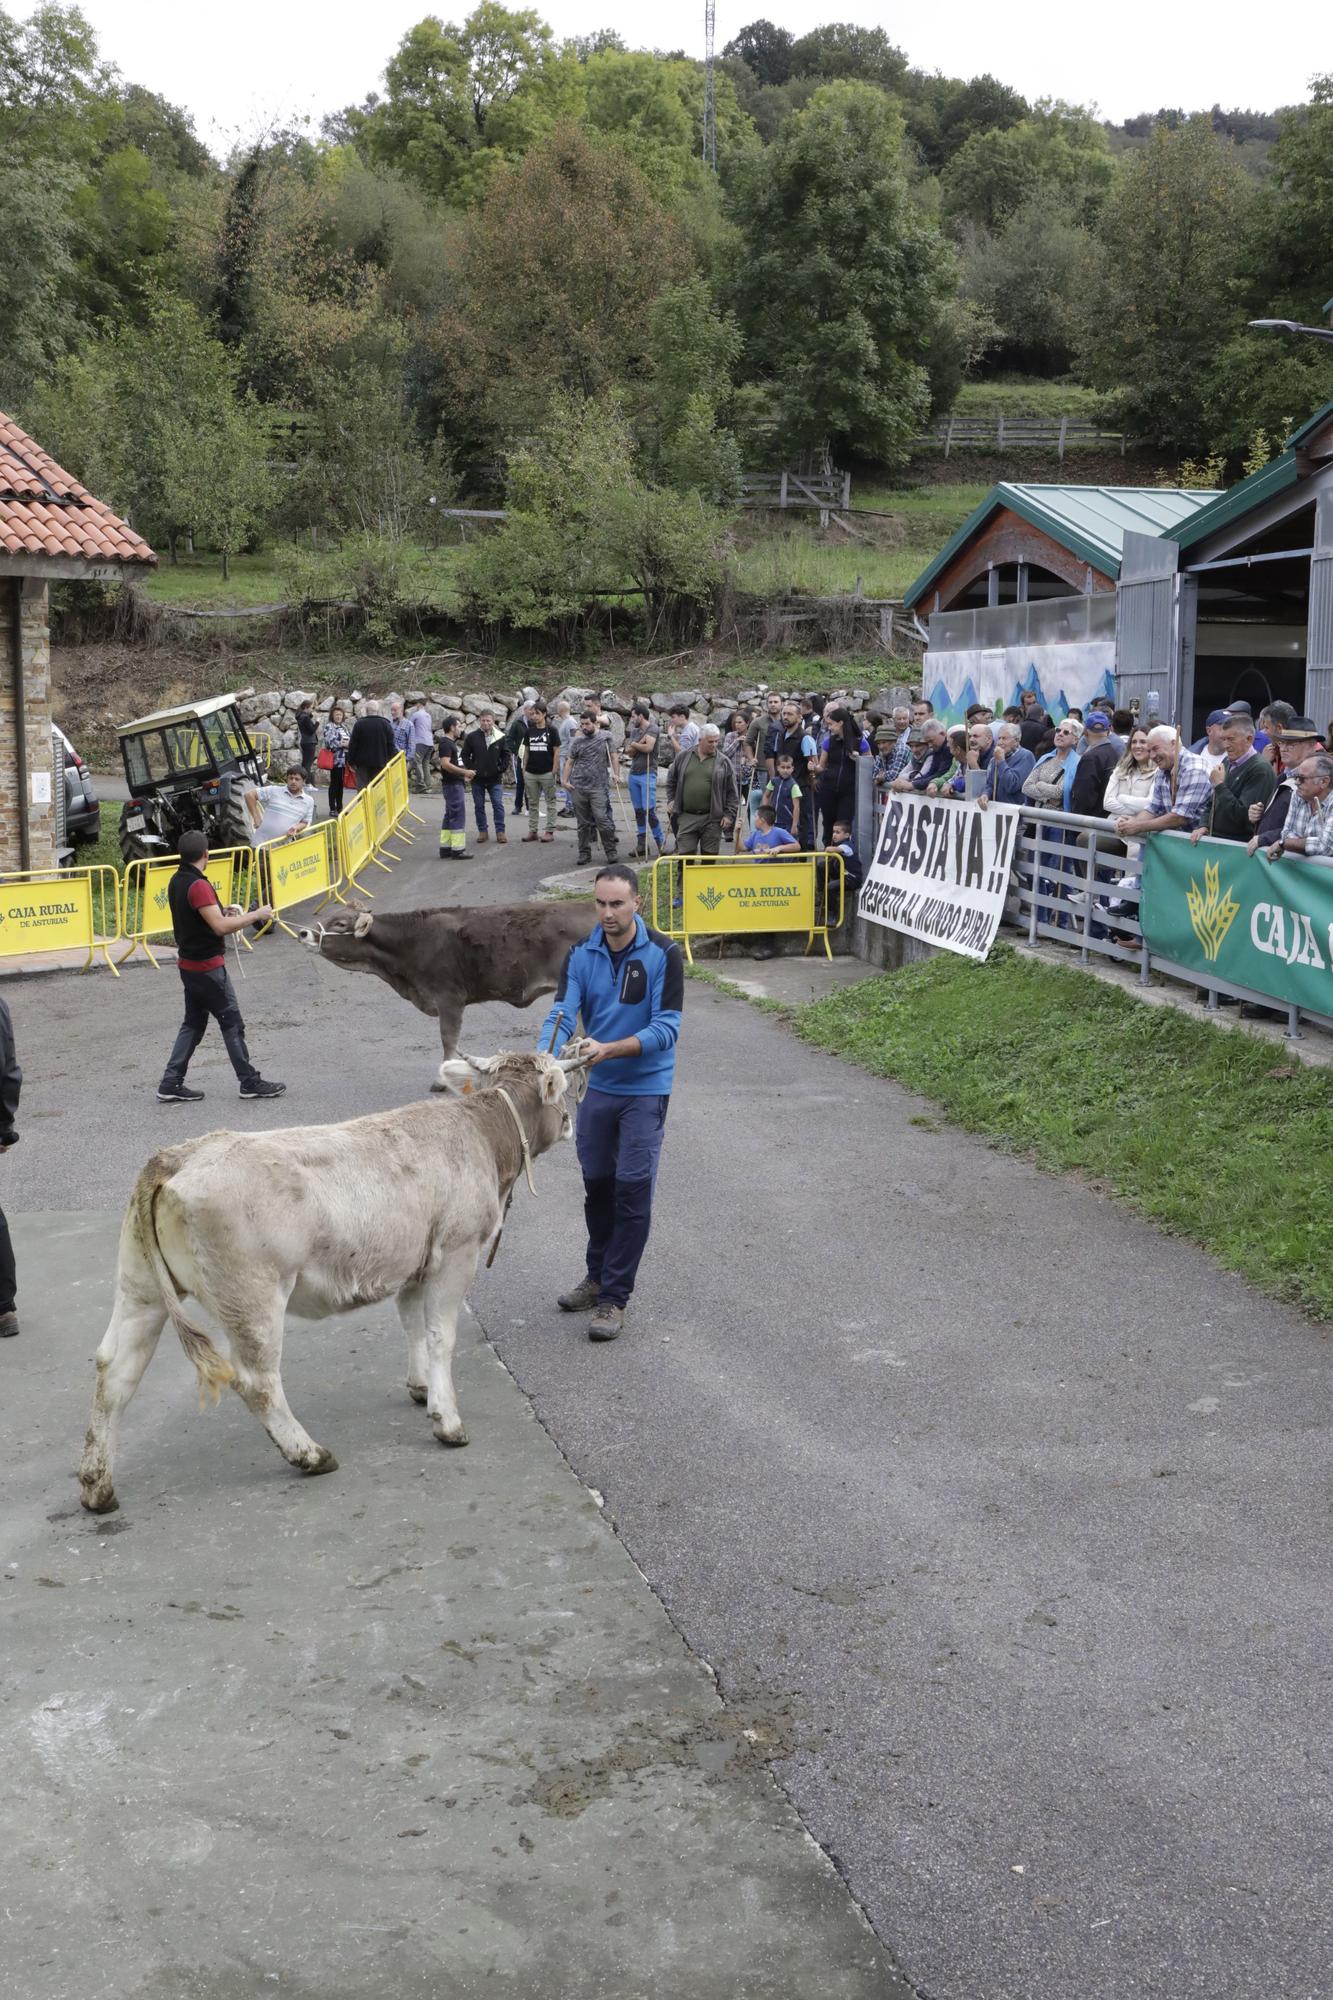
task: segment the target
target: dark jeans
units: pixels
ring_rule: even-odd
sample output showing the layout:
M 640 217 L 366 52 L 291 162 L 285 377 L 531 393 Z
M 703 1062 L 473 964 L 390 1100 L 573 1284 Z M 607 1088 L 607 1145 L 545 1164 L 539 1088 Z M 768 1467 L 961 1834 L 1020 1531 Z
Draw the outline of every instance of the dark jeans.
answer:
M 513 808 L 516 817 L 523 809 L 526 801 L 525 770 L 522 764 L 515 759 L 515 788 Z
M 4 1213 L 0 1209 L 0 1314 L 14 1310 L 16 1299 L 16 1267 L 9 1229 Z
M 473 777 L 471 787 L 477 831 L 487 832 L 486 804 L 488 796 L 493 810 L 497 835 L 505 830 L 505 815 L 502 786 L 499 779 L 488 781 Z
M 843 822 L 853 829 L 855 824 L 855 790 L 830 788 L 821 784 L 817 792 L 817 802 L 822 824 L 822 844 L 825 848 L 832 846 L 832 827 L 835 822 Z
M 190 1061 L 203 1037 L 210 1018 L 217 1020 L 234 1072 L 243 1084 L 257 1079 L 260 1074 L 249 1056 L 239 1007 L 227 970 L 223 967 L 208 971 L 180 971 L 184 991 L 185 1015 L 162 1078 L 162 1088 L 174 1088 L 182 1084 Z
M 622 1096 L 589 1088 L 577 1113 L 576 1146 L 585 1186 L 585 1220 L 588 1234 L 587 1270 L 605 1302 L 623 1307 L 628 1302 L 649 1235 L 654 1187 L 670 1098 L 666 1095 Z
M 328 810 L 331 817 L 341 812 L 343 804 L 346 769 L 345 764 L 333 766 L 329 773 L 328 798 Z

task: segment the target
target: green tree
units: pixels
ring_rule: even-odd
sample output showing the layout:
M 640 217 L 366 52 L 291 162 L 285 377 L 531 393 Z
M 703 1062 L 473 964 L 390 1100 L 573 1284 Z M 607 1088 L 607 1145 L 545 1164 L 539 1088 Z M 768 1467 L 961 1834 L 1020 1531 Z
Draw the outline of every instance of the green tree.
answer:
M 168 452 L 164 499 L 169 516 L 183 523 L 221 556 L 223 579 L 229 578 L 230 561 L 267 521 L 273 502 L 273 478 L 266 461 L 271 448 L 267 428 L 253 400 L 236 396 L 232 383 L 218 384 L 218 393 L 191 418 L 190 413 L 173 413 L 167 424 Z
M 991 230 L 1040 191 L 1059 196 L 1072 221 L 1087 222 L 1095 216 L 1112 182 L 1115 168 L 1104 129 L 1086 110 L 1056 102 L 1042 102 L 1016 124 L 973 132 L 950 160 L 941 177 L 942 206 L 946 220 L 967 220 Z
M 925 417 L 930 399 L 927 363 L 954 280 L 951 256 L 936 231 L 923 223 L 909 198 L 902 160 L 902 120 L 882 92 L 862 84 L 836 84 L 820 89 L 805 110 L 792 117 L 742 181 L 734 208 L 743 238 L 735 294 L 752 373 L 769 387 L 784 448 L 825 443 L 892 462 L 901 460 Z
M 1207 443 L 1234 463 L 1249 449 L 1256 433 L 1262 430 L 1280 451 L 1286 437 L 1333 397 L 1333 351 L 1325 344 L 1280 334 L 1240 330 L 1219 350 L 1207 370 L 1203 388 L 1204 432 Z
M 507 516 L 502 529 L 466 550 L 456 574 L 467 615 L 486 624 L 562 628 L 567 638 L 589 614 L 601 592 L 619 587 L 639 593 L 644 607 L 644 636 L 647 644 L 699 635 L 709 623 L 726 571 L 726 517 L 693 493 L 682 494 L 650 486 L 639 474 L 630 426 L 621 401 L 614 395 L 592 399 L 557 397 L 542 437 L 517 447 L 510 456 Z
M 815 29 L 797 39 L 791 47 L 790 76 L 795 77 L 814 77 L 824 81 L 846 80 L 869 83 L 894 92 L 907 74 L 907 60 L 902 50 L 893 45 L 883 29 L 848 23 L 830 23 Z
M 582 103 L 581 67 L 576 52 L 556 49 L 551 31 L 533 9 L 509 10 L 494 0 L 482 0 L 461 27 L 429 16 L 409 31 L 386 67 L 386 96 L 345 117 L 349 130 L 368 157 L 396 168 L 428 192 L 458 203 L 478 199 L 498 165 L 518 157 L 561 118 L 579 115 Z
M 1094 238 L 1071 218 L 1059 195 L 1038 189 L 1004 220 L 997 232 L 967 226 L 962 232 L 959 251 L 963 294 L 980 308 L 993 324 L 996 365 L 1041 374 L 1061 374 L 1070 369 L 1078 343 L 1080 324 L 1079 299 L 1095 255 Z
M 722 51 L 724 57 L 737 59 L 746 65 L 759 84 L 781 86 L 787 82 L 792 72 L 792 53 L 795 39 L 788 30 L 776 26 L 769 20 L 762 18 L 744 26 Z
M 622 149 L 564 126 L 499 175 L 484 203 L 467 217 L 458 241 L 454 298 L 434 324 L 432 339 L 446 371 L 448 399 L 473 436 L 520 433 L 539 428 L 556 393 L 593 397 L 641 372 L 647 345 L 650 307 L 659 292 L 685 275 L 687 263 L 681 231 Z
M 114 72 L 99 60 L 94 30 L 79 9 L 46 2 L 21 22 L 0 8 L 0 143 L 4 149 L 7 171 L 17 160 L 60 159 L 68 165 L 86 163 L 115 116 L 113 102 Z
M 77 336 L 78 324 L 71 295 L 76 274 L 73 199 L 78 187 L 77 175 L 54 162 L 29 165 L 12 161 L 0 175 L 0 240 L 5 246 L 5 274 L 0 289 L 0 405 L 11 410 L 23 406 Z
M 1310 103 L 1281 113 L 1278 138 L 1268 158 L 1269 172 L 1255 207 L 1245 262 L 1247 270 L 1246 295 L 1258 316 L 1293 317 L 1308 321 L 1319 315 L 1333 288 L 1330 246 L 1333 242 L 1333 72 L 1313 78 Z
M 734 397 L 734 375 L 744 344 L 734 317 L 718 311 L 702 278 L 696 277 L 661 293 L 651 307 L 649 349 L 652 373 L 648 393 L 652 413 L 650 451 L 661 476 L 675 490 L 699 493 L 713 504 L 732 505 L 738 497 L 742 467 L 738 441 L 729 423 Z
M 1197 116 L 1174 131 L 1158 126 L 1145 148 L 1126 163 L 1099 225 L 1099 258 L 1086 294 L 1080 349 L 1092 385 L 1104 391 L 1125 429 L 1156 447 L 1180 456 L 1194 452 L 1207 442 L 1205 391 L 1209 370 L 1236 319 L 1231 293 L 1237 243 L 1244 239 L 1253 187 L 1234 160 L 1230 144 L 1217 139 L 1207 118 Z
M 456 484 L 440 439 L 422 440 L 412 419 L 398 370 L 384 372 L 365 361 L 321 378 L 305 427 L 298 469 L 284 503 L 284 516 L 292 526 L 324 528 L 336 533 L 366 535 L 385 541 L 424 539 L 429 529 L 431 499 L 441 506 L 451 498 Z

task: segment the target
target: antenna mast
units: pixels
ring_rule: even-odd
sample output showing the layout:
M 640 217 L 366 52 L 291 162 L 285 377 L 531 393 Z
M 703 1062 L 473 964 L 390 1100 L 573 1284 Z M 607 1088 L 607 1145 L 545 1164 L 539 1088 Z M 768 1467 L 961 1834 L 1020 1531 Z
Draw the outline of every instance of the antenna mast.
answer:
M 715 0 L 705 0 L 705 70 L 702 154 L 705 165 L 716 172 L 716 114 L 715 91 Z

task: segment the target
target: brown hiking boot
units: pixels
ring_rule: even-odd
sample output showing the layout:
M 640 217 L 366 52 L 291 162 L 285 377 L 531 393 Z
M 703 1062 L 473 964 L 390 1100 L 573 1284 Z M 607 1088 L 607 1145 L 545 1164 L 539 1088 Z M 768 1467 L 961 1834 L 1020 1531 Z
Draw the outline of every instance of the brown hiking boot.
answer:
M 490 836 L 487 830 L 479 830 L 475 836 L 476 844 L 479 845 L 488 842 Z
M 538 841 L 539 835 L 533 831 L 522 836 L 522 843 L 534 843 Z
M 590 1341 L 606 1342 L 617 1339 L 622 1331 L 625 1314 L 625 1307 L 607 1303 L 599 1304 L 588 1325 L 588 1337 Z
M 502 831 L 497 831 L 496 836 L 496 840 L 498 844 L 507 844 L 508 837 L 506 833 Z
M 561 1310 L 568 1312 L 590 1311 L 597 1305 L 600 1295 L 600 1286 L 586 1274 L 573 1289 L 559 1296 L 557 1302 Z

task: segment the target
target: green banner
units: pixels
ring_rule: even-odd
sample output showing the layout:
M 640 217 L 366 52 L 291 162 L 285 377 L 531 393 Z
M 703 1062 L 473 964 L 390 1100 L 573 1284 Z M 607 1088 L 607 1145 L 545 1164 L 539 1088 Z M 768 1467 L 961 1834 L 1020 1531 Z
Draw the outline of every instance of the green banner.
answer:
M 1212 977 L 1324 1015 L 1333 1013 L 1333 871 L 1291 856 L 1271 864 L 1261 852 L 1250 858 L 1243 843 L 1208 839 L 1193 847 L 1183 835 L 1161 834 L 1145 839 L 1140 918 L 1151 952 L 1207 979 Z

